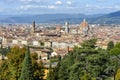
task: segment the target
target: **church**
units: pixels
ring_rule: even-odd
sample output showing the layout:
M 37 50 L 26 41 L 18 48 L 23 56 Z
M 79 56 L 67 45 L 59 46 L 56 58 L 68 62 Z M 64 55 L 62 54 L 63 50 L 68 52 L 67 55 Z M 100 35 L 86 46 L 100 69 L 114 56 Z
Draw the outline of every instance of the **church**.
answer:
M 86 20 L 85 18 L 80 25 L 80 30 L 82 34 L 82 35 L 87 36 L 90 28 L 89 29 L 89 25 L 87 21 Z
M 85 36 L 83 37 L 89 36 L 90 33 L 91 35 L 90 31 L 91 33 L 91 28 L 86 19 L 83 19 L 83 20 L 80 24 L 76 26 L 72 26 L 68 24 L 68 22 L 65 23 L 65 32 L 68 34 L 75 34 Z

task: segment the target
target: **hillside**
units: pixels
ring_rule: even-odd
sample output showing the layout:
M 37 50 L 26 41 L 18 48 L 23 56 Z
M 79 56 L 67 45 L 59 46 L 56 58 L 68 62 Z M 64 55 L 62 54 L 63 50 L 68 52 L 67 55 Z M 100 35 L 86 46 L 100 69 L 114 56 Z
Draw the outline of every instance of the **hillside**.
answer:
M 111 13 L 98 17 L 95 19 L 94 19 L 93 23 L 102 24 L 120 24 L 120 11 Z
M 86 16 L 82 14 L 41 14 L 39 15 L 21 15 L 9 17 L 3 19 L 3 17 L 0 21 L 2 23 L 30 23 L 34 20 L 38 23 L 61 23 L 68 20 L 74 20 L 78 18 L 84 18 L 85 17 L 86 19 Z
M 67 21 L 74 24 L 75 23 L 80 23 L 85 17 L 88 21 L 88 22 L 92 24 L 92 23 L 99 24 L 120 24 L 120 11 L 116 12 L 115 12 L 107 14 L 96 14 L 92 15 L 76 14 L 46 14 L 30 15 L 25 15 L 25 14 L 12 16 L 8 15 L 0 15 L 0 23 L 30 23 L 34 20 L 38 23 L 57 23 L 62 24 L 66 21 Z
M 34 20 L 38 23 L 58 23 L 62 24 L 66 21 L 70 22 L 71 23 L 79 23 L 85 18 L 89 19 L 93 18 L 91 19 L 101 16 L 101 14 L 91 15 L 77 14 L 41 14 L 39 15 L 17 15 L 13 16 L 12 14 L 12 16 L 8 16 L 8 17 L 5 15 L 6 16 L 2 15 L 4 16 L 0 16 L 0 23 L 30 23 Z

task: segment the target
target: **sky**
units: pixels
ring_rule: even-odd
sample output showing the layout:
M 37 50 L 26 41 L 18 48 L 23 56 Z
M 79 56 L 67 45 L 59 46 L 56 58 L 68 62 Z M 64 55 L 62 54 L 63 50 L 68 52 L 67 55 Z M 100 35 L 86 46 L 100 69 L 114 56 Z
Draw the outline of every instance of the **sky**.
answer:
M 49 14 L 64 13 L 68 13 L 72 14 L 74 13 L 91 14 L 95 14 L 108 13 L 118 11 L 120 10 L 120 0 L 0 0 L 0 14 Z

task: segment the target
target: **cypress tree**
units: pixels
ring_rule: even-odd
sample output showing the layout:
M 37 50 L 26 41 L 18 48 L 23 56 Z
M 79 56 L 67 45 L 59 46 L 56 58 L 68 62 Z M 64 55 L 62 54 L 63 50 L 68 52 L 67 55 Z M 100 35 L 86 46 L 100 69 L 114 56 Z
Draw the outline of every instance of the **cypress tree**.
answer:
M 31 60 L 29 47 L 27 47 L 25 57 L 23 62 L 21 75 L 19 79 L 20 80 L 33 80 L 33 73 L 32 64 Z
M 110 51 L 114 46 L 114 45 L 113 41 L 110 41 L 107 45 L 107 50 Z

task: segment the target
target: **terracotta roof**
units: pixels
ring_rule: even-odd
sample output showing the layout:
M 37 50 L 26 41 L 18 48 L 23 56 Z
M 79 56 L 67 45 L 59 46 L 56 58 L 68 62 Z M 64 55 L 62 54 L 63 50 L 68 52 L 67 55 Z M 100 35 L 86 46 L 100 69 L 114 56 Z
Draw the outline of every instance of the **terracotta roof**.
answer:
M 80 27 L 84 27 L 82 28 L 87 27 L 89 26 L 89 25 L 87 21 L 86 20 L 85 18 L 82 23 L 81 22 Z
M 61 25 L 57 25 L 56 28 L 56 30 L 61 30 Z

